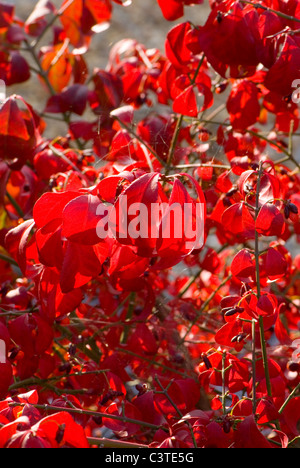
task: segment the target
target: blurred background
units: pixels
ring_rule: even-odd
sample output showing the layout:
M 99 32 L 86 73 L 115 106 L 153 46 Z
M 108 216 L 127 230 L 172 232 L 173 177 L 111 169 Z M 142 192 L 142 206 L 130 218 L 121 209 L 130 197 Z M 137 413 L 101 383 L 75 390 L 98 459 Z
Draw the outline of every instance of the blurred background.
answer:
M 93 36 L 90 48 L 84 56 L 88 65 L 90 74 L 94 68 L 105 68 L 107 64 L 110 50 L 114 44 L 123 39 L 130 38 L 135 39 L 147 48 L 157 48 L 165 54 L 165 40 L 168 33 L 175 25 L 188 20 L 197 25 L 203 25 L 207 19 L 210 11 L 209 0 L 204 0 L 203 4 L 185 8 L 185 16 L 174 22 L 168 22 L 164 18 L 156 0 L 133 0 L 130 6 L 124 7 L 112 1 L 113 11 L 110 27 L 105 31 Z M 7 94 L 21 94 L 37 111 L 42 112 L 49 92 L 33 73 L 31 79 L 27 82 L 8 88 Z M 1 1 L 15 5 L 17 15 L 22 21 L 26 20 L 39 0 L 0 0 Z M 48 126 L 46 130 L 45 137 L 51 137 L 64 134 L 66 130 L 65 124 L 56 121 L 47 119 Z M 296 159 L 300 158 L 300 150 L 299 139 L 295 137 L 294 148 Z M 225 102 L 225 96 L 215 96 L 215 107 Z M 49 32 L 43 39 L 42 44 L 49 44 L 53 39 Z M 63 0 L 50 0 L 58 8 L 62 5 Z M 30 64 L 32 59 L 26 52 L 24 55 Z M 219 120 L 227 117 L 226 112 L 219 115 Z M 273 125 L 271 119 L 269 126 L 270 131 Z M 60 25 L 59 18 L 55 24 Z
M 132 0 L 132 4 L 127 7 L 123 7 L 113 2 L 113 12 L 110 30 L 100 34 L 94 39 L 91 53 L 95 53 L 97 58 L 104 63 L 107 56 L 107 48 L 119 40 L 127 37 L 134 38 L 145 44 L 149 48 L 155 47 L 159 48 L 163 48 L 166 34 L 176 22 L 172 23 L 166 21 L 163 17 L 156 0 Z M 192 21 L 196 24 L 200 24 L 206 19 L 209 8 L 208 1 L 205 0 L 205 4 L 194 7 L 185 7 L 186 14 L 184 18 L 177 21 L 179 23 L 188 19 Z M 29 15 L 34 5 L 39 2 L 36 0 L 6 0 L 6 3 L 14 4 L 16 7 L 16 13 L 20 18 L 25 20 Z M 52 0 L 53 4 L 58 7 L 62 4 L 63 0 Z
M 132 0 L 132 4 L 125 8 L 113 2 L 113 13 L 110 30 L 98 35 L 94 41 L 93 52 L 98 51 L 99 59 L 105 59 L 105 53 L 104 48 L 124 37 L 133 37 L 141 41 L 150 41 L 149 47 L 157 47 L 161 46 L 161 41 L 171 25 L 163 19 L 156 0 Z M 32 9 L 38 2 L 37 0 L 6 0 L 6 3 L 14 4 L 16 7 L 16 12 L 19 17 L 24 20 L 28 17 Z M 64 0 L 51 0 L 56 7 L 60 7 Z M 101 49 L 97 49 L 101 45 Z
M 148 48 L 159 48 L 164 54 L 165 46 L 165 38 L 170 29 L 179 23 L 189 20 L 196 24 L 202 24 L 206 21 L 210 8 L 207 0 L 204 4 L 185 8 L 186 16 L 174 22 L 168 22 L 164 18 L 156 0 L 133 0 L 130 6 L 124 7 L 112 1 L 113 11 L 110 28 L 105 31 L 94 35 L 92 41 L 91 46 L 85 57 L 91 73 L 94 68 L 105 68 L 107 64 L 109 52 L 112 46 L 119 41 L 126 38 L 132 38 L 137 40 Z M 45 104 L 45 93 L 49 93 L 33 73 L 29 81 L 16 86 L 12 86 L 7 89 L 7 95 L 16 94 L 22 95 L 37 111 L 42 112 Z M 38 0 L 5 0 L 6 3 L 15 5 L 17 17 L 24 21 L 28 18 Z M 45 136 L 56 134 L 64 132 L 65 128 L 59 128 L 60 124 L 54 121 L 48 125 Z M 52 39 L 51 35 L 47 34 L 43 40 L 42 45 L 49 43 Z M 58 8 L 62 5 L 63 0 L 52 0 L 52 3 Z M 26 57 L 29 63 L 31 59 L 26 53 Z M 58 19 L 56 24 L 60 24 Z

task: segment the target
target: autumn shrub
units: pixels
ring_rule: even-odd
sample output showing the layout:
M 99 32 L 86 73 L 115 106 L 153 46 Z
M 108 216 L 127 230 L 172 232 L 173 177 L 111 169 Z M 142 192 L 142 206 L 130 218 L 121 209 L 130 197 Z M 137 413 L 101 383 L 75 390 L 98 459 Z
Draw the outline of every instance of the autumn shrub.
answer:
M 58 9 L 51 1 L 39 0 L 25 22 L 16 17 L 14 7 L 0 2 L 0 76 L 3 94 L 0 110 L 0 400 L 0 447 L 23 448 L 97 447 L 192 448 L 290 448 L 299 446 L 300 394 L 300 257 L 297 251 L 300 239 L 299 111 L 300 61 L 300 6 L 297 0 L 224 1 L 210 0 L 210 15 L 200 24 L 178 21 L 184 14 L 203 11 L 203 0 L 157 0 L 166 21 L 174 21 L 160 51 L 126 37 L 108 50 L 105 70 L 85 59 L 94 34 L 100 33 L 112 16 L 114 3 L 134 8 L 121 0 L 64 0 Z M 22 84 L 37 76 L 44 89 L 43 111 L 37 110 L 22 95 Z M 54 120 L 61 125 L 61 134 L 50 134 Z M 18 84 L 19 94 L 10 94 L 10 86 Z M 182 231 L 175 235 L 184 224 L 194 236 Z

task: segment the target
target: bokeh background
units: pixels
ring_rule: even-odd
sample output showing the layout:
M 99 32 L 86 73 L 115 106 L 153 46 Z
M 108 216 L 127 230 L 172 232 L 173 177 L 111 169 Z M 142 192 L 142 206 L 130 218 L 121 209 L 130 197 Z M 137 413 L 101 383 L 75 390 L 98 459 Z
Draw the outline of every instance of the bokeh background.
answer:
M 105 31 L 94 35 L 89 51 L 84 55 L 91 75 L 94 68 L 105 68 L 108 61 L 109 52 L 112 46 L 119 41 L 126 38 L 132 38 L 149 48 L 157 48 L 164 53 L 166 36 L 170 29 L 180 22 L 189 20 L 196 24 L 203 24 L 206 20 L 210 10 L 208 0 L 204 0 L 204 4 L 185 8 L 185 17 L 173 22 L 168 22 L 164 18 L 156 0 L 133 0 L 130 6 L 124 7 L 113 2 L 113 12 L 110 27 Z M 39 112 L 44 110 L 48 90 L 33 73 L 31 79 L 27 82 L 7 88 L 7 95 L 19 94 Z M 28 18 L 38 0 L 2 0 L 15 6 L 17 17 L 24 21 Z M 44 136 L 51 138 L 65 134 L 67 129 L 65 124 L 51 119 L 46 119 L 47 127 Z M 40 45 L 50 44 L 52 38 L 51 34 L 47 34 Z M 63 0 L 50 0 L 58 8 L 62 5 Z M 29 54 L 24 54 L 27 61 L 33 65 L 32 60 Z M 59 18 L 56 24 L 60 25 Z M 85 116 L 88 120 L 90 116 Z
M 190 20 L 197 24 L 203 24 L 207 17 L 209 9 L 208 0 L 204 0 L 205 4 L 186 8 L 186 13 L 185 17 L 173 23 L 166 21 L 163 17 L 156 0 L 132 0 L 132 5 L 123 7 L 113 2 L 113 13 L 110 28 L 107 30 L 94 36 L 92 42 L 90 49 L 85 56 L 91 72 L 93 68 L 105 68 L 107 63 L 110 48 L 118 41 L 125 38 L 132 38 L 137 40 L 148 48 L 157 48 L 164 52 L 164 45 L 166 36 L 169 30 L 176 24 L 186 20 Z M 27 83 L 9 88 L 9 94 L 16 93 L 20 94 L 39 110 L 42 110 L 40 106 L 41 102 L 45 102 L 45 91 L 42 86 L 37 80 L 32 79 Z M 6 3 L 14 4 L 16 8 L 16 13 L 19 18 L 26 20 L 33 8 L 38 2 L 37 0 L 6 0 Z M 56 7 L 60 7 L 64 0 L 51 0 Z
M 167 33 L 174 23 L 167 22 L 163 17 L 156 0 L 132 0 L 132 4 L 127 7 L 123 7 L 113 2 L 113 14 L 110 29 L 103 33 L 99 34 L 93 42 L 91 53 L 94 53 L 98 59 L 104 63 L 107 55 L 107 48 L 119 40 L 126 37 L 135 38 L 149 47 L 154 47 L 163 48 L 165 37 Z M 201 24 L 207 18 L 207 14 L 209 10 L 208 0 L 204 0 L 204 4 L 185 8 L 186 13 L 185 18 L 178 20 L 177 24 L 188 19 L 192 21 L 196 24 Z M 39 2 L 36 0 L 6 0 L 6 2 L 16 5 L 16 11 L 19 17 L 25 20 L 28 16 L 34 5 Z M 53 4 L 58 7 L 62 4 L 63 0 L 52 0 Z

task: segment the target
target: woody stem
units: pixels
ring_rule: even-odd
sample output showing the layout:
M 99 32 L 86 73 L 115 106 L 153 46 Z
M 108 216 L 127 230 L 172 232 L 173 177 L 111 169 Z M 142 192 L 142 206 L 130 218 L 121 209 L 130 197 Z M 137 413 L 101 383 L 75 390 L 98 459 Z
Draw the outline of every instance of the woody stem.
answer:
M 42 66 L 38 56 L 35 50 L 35 46 L 32 46 L 27 39 L 24 39 L 24 43 L 26 48 L 26 50 L 31 56 L 35 63 L 37 67 L 37 70 L 35 71 L 44 82 L 51 96 L 55 96 L 56 92 L 51 83 L 49 79 L 48 72 L 44 70 Z M 66 112 L 62 112 L 62 116 L 64 121 L 68 128 L 69 128 L 71 121 L 70 115 Z M 79 149 L 83 149 L 83 145 L 79 139 L 75 139 L 76 143 Z
M 266 380 L 267 392 L 269 397 L 272 397 L 272 391 L 270 375 L 268 362 L 266 340 L 265 341 L 264 323 L 263 318 L 260 314 L 259 319 L 260 338 L 264 368 Z M 258 300 L 261 296 L 260 277 L 259 254 L 259 234 L 255 228 L 255 257 L 256 271 L 257 293 Z M 261 184 L 261 180 L 263 172 L 263 165 L 261 161 L 258 172 L 258 177 L 256 191 L 255 221 L 256 221 L 260 210 L 259 203 L 259 196 Z

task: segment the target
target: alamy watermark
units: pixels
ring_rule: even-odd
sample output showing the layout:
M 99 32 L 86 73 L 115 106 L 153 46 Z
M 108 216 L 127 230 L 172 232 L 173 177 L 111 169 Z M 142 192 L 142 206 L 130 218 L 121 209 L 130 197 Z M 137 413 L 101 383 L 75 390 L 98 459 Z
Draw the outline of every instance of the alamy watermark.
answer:
M 300 79 L 293 80 L 292 87 L 294 90 L 292 94 L 292 98 L 291 99 L 293 103 L 298 104 L 300 103 Z
M 6 99 L 6 82 L 5 84 L 4 80 L 0 80 L 0 106 Z
M 205 207 L 203 203 L 174 203 L 170 204 L 166 203 L 152 203 L 148 205 L 141 203 L 128 203 L 127 196 L 123 195 L 119 197 L 117 206 L 101 204 L 97 207 L 96 215 L 101 217 L 96 229 L 97 235 L 100 239 L 104 239 L 108 237 L 116 238 L 122 242 L 122 239 L 129 239 L 133 240 L 140 239 L 162 240 L 167 239 L 181 240 L 185 242 L 185 248 L 189 251 L 201 248 L 204 243 L 204 213 Z

